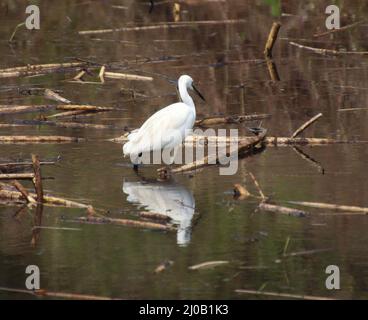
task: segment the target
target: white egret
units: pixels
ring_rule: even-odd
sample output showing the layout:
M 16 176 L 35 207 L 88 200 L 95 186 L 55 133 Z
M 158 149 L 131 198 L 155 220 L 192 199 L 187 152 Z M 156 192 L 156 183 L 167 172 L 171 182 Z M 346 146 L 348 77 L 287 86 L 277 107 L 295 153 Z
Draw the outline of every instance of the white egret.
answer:
M 123 149 L 124 156 L 129 156 L 134 165 L 134 168 L 137 169 L 137 164 L 140 160 L 143 153 L 154 151 L 159 151 L 166 150 L 170 152 L 170 164 L 173 163 L 176 153 L 178 147 L 189 133 L 189 130 L 193 128 L 196 116 L 195 104 L 188 92 L 188 89 L 194 90 L 202 100 L 205 100 L 201 93 L 197 90 L 193 83 L 193 79 L 187 75 L 181 75 L 178 81 L 178 86 L 181 102 L 172 104 L 158 111 L 146 120 L 140 128 L 133 131 L 128 135 L 128 142 L 124 144 Z

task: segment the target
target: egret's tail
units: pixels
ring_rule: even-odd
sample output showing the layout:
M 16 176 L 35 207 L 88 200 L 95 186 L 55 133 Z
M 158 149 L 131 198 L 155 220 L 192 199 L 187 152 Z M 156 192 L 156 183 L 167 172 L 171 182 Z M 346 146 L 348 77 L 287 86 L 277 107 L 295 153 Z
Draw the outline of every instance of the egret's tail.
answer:
M 130 155 L 132 152 L 131 148 L 132 149 L 134 138 L 136 137 L 139 130 L 140 129 L 134 129 L 127 137 L 128 141 L 123 145 L 123 151 L 124 157 Z

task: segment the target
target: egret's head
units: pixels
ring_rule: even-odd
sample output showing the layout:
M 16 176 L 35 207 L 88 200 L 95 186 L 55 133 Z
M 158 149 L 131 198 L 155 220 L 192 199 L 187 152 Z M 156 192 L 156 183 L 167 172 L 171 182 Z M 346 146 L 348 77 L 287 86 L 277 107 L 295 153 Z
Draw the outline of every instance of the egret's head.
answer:
M 203 96 L 195 86 L 193 82 L 193 79 L 188 75 L 181 75 L 178 81 L 179 87 L 182 85 L 183 85 L 188 89 L 195 91 L 202 100 L 205 101 L 205 99 Z

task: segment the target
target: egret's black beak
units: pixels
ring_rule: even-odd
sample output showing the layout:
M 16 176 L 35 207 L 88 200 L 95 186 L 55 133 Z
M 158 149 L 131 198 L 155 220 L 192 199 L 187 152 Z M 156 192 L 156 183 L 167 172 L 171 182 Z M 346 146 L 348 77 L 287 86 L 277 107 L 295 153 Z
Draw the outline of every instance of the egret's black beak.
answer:
M 192 84 L 193 89 L 203 101 L 206 101 L 204 97 L 194 85 Z

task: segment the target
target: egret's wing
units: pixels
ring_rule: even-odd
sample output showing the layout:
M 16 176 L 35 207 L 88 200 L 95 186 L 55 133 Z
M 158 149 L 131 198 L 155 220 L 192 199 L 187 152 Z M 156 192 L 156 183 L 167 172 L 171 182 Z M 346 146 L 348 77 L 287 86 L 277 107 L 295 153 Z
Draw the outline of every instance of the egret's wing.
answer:
M 188 128 L 188 118 L 194 120 L 194 115 L 190 109 L 184 103 L 176 103 L 160 110 L 147 119 L 138 132 L 134 133 L 132 139 L 129 139 L 131 144 L 131 153 L 147 152 L 153 150 L 159 150 L 179 139 L 179 135 L 183 137 L 186 129 Z

